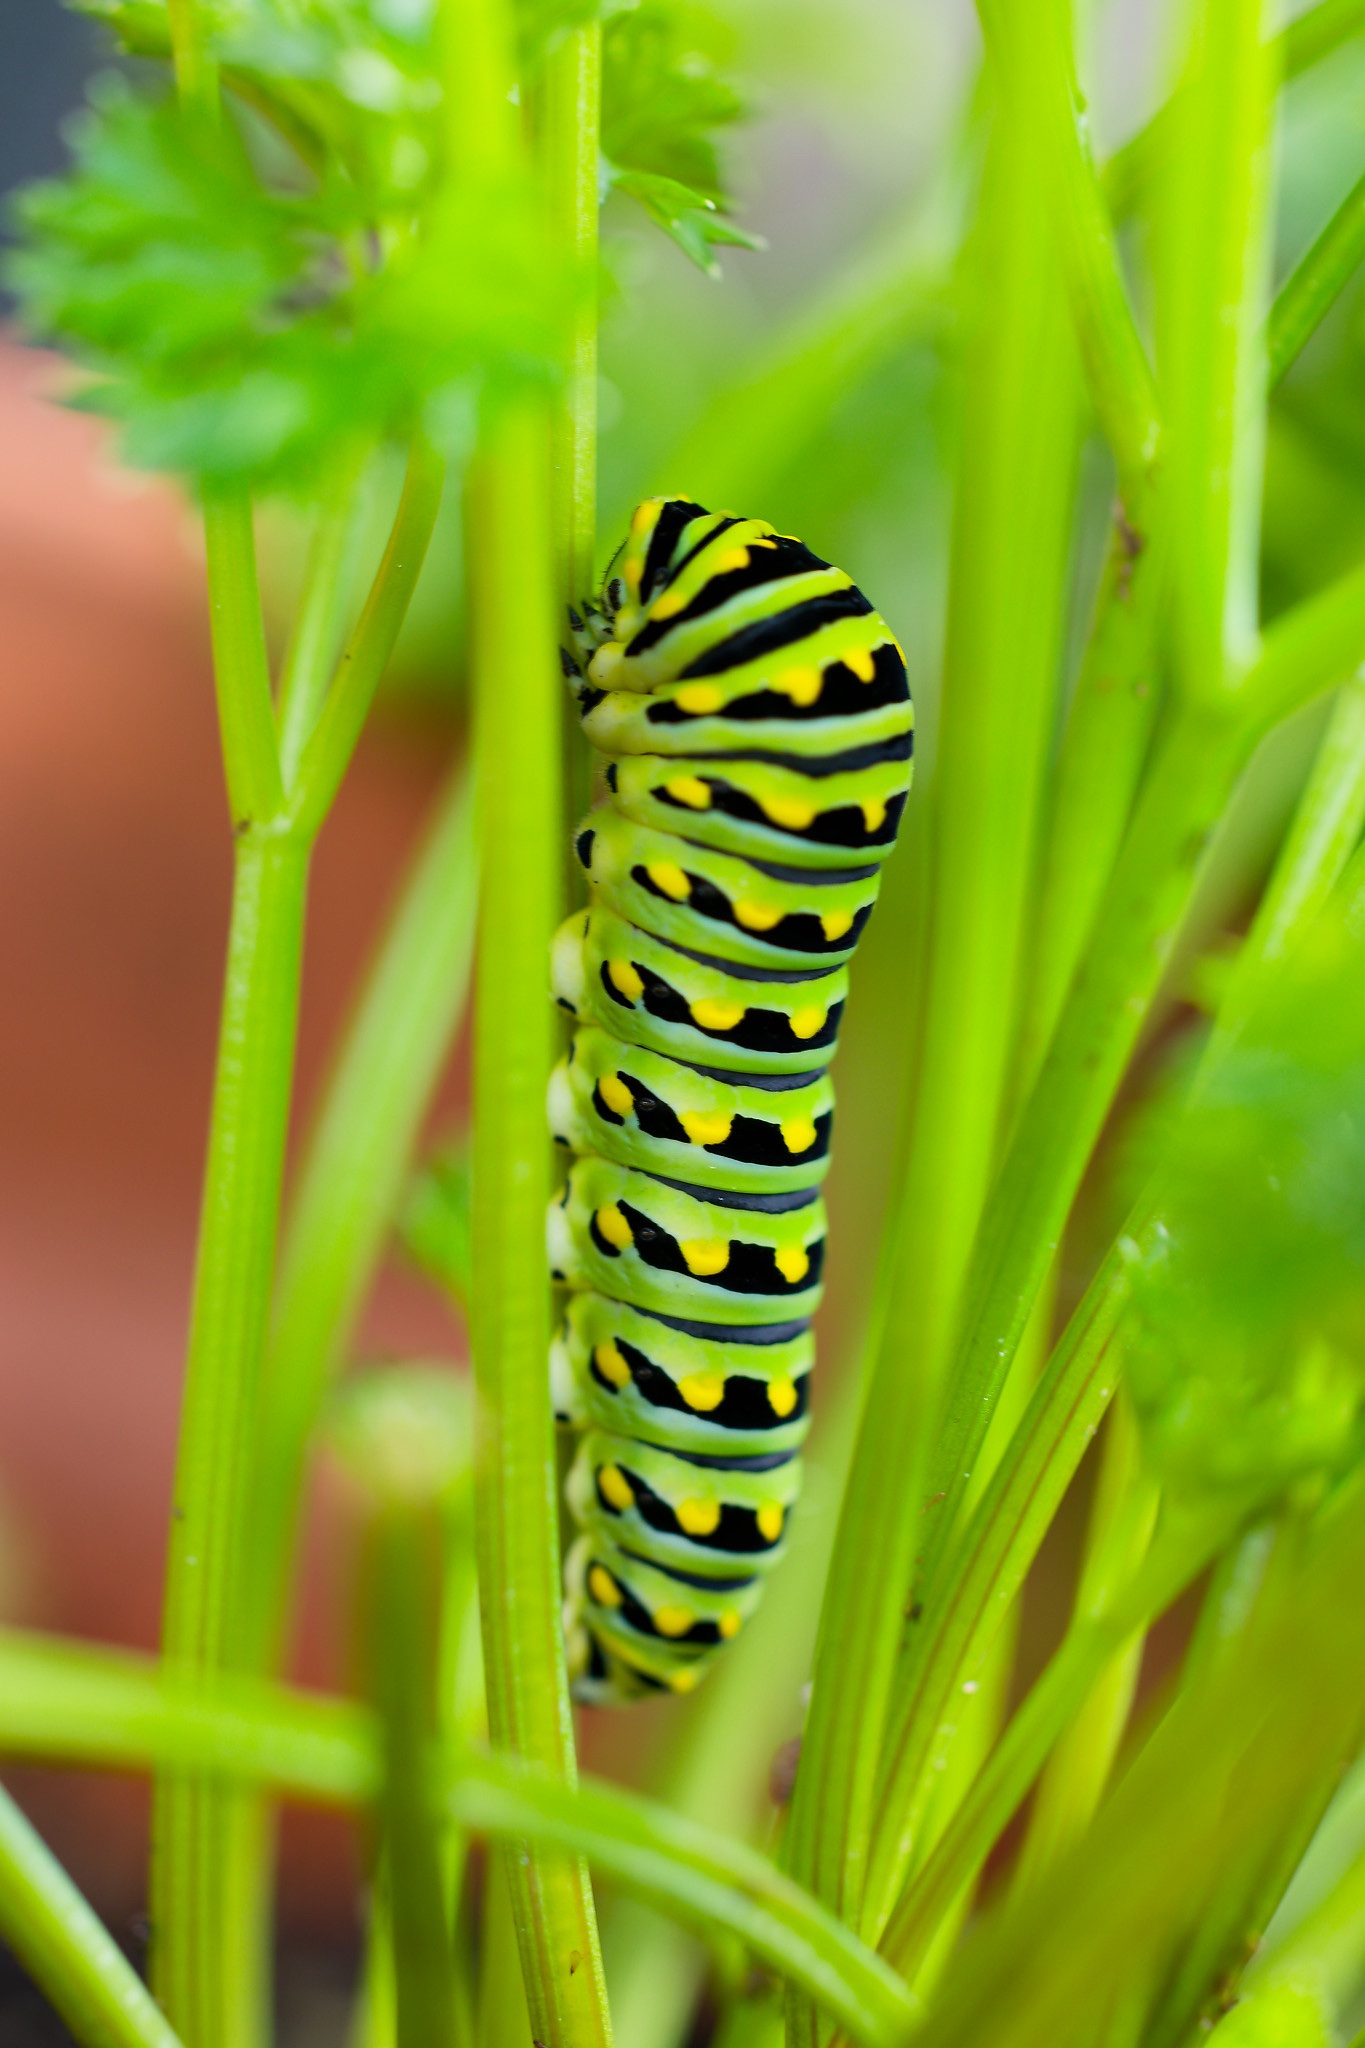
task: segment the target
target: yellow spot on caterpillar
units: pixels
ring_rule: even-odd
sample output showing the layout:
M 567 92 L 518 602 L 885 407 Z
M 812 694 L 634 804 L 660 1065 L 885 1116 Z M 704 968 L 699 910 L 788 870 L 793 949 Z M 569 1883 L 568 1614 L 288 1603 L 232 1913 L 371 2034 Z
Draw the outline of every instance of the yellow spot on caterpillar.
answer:
M 780 796 L 768 796 L 762 800 L 762 806 L 768 817 L 775 824 L 793 830 L 803 830 L 811 824 L 816 813 L 813 805 L 800 799 Z
M 756 1524 L 759 1531 L 766 1541 L 770 1543 L 776 1542 L 782 1532 L 784 1521 L 784 1507 L 779 1503 L 770 1501 L 762 1504 L 756 1512 Z
M 687 1693 L 694 1689 L 698 1681 L 698 1673 L 693 1666 L 680 1666 L 668 1675 L 668 1684 L 675 1693 Z
M 639 972 L 630 961 L 614 960 L 607 963 L 608 976 L 616 990 L 631 1003 L 638 1002 L 643 994 L 644 984 Z
M 660 1634 L 670 1638 L 676 1638 L 686 1634 L 693 1624 L 695 1617 L 692 1611 L 680 1605 L 664 1605 L 655 1610 L 653 1616 L 654 1625 Z
M 691 1499 L 682 1502 L 676 1509 L 676 1518 L 681 1529 L 690 1536 L 706 1536 L 714 1533 L 719 1526 L 721 1517 L 721 1505 L 715 1501 Z
M 680 902 L 686 900 L 690 893 L 691 883 L 686 873 L 676 862 L 661 860 L 646 864 L 646 874 L 659 890 L 672 899 Z
M 875 661 L 871 650 L 857 648 L 844 654 L 843 659 L 847 667 L 864 683 L 872 682 L 875 674 Z
M 733 910 L 737 922 L 747 930 L 758 932 L 770 930 L 780 922 L 784 914 L 783 909 L 754 903 L 745 898 L 734 901 Z
M 654 523 L 663 499 L 647 499 L 638 504 L 630 520 L 630 531 L 632 536 L 639 536 Z
M 794 1116 L 781 1122 L 779 1128 L 786 1148 L 793 1153 L 805 1152 L 815 1144 L 817 1136 L 816 1124 L 808 1117 Z
M 780 1418 L 784 1418 L 792 1413 L 797 1405 L 798 1393 L 796 1385 L 790 1378 L 780 1377 L 770 1381 L 767 1391 L 769 1403 L 773 1410 Z
M 846 912 L 829 912 L 821 915 L 820 922 L 826 940 L 830 942 L 836 941 L 844 936 L 853 928 L 853 915 Z
M 686 595 L 676 586 L 672 586 L 667 589 L 655 600 L 650 608 L 652 617 L 656 619 L 664 619 L 674 616 L 682 610 L 688 601 Z
M 683 775 L 671 778 L 664 785 L 668 795 L 678 802 L 694 809 L 700 810 L 708 808 L 712 801 L 712 793 L 708 784 L 697 776 Z
M 742 545 L 728 549 L 719 556 L 714 565 L 712 573 L 718 575 L 741 570 L 749 566 L 750 556 L 748 547 Z
M 599 1468 L 597 1477 L 600 1490 L 610 1505 L 620 1511 L 628 1510 L 634 1503 L 634 1493 L 620 1468 L 613 1464 L 606 1464 Z
M 726 1640 L 733 1639 L 739 1632 L 742 1626 L 742 1617 L 734 1610 L 727 1610 L 719 1616 L 717 1626 L 721 1637 Z
M 614 1203 L 599 1208 L 596 1212 L 595 1220 L 599 1234 L 620 1250 L 627 1248 L 633 1241 L 630 1225 L 619 1207 Z
M 700 1412 L 710 1412 L 720 1405 L 725 1396 L 725 1378 L 722 1374 L 702 1372 L 686 1376 L 678 1382 L 679 1392 L 690 1407 Z
M 774 1262 L 779 1272 L 788 1283 L 794 1285 L 801 1281 L 809 1271 L 810 1259 L 803 1245 L 795 1244 L 777 1248 L 774 1252 Z
M 623 659 L 625 650 L 620 642 L 608 641 L 595 651 L 588 664 L 588 674 L 591 681 L 601 687 L 611 687 L 610 678 Z
M 720 709 L 723 702 L 722 692 L 713 684 L 702 682 L 692 682 L 684 685 L 677 690 L 675 701 L 683 712 L 694 715 L 705 715 L 714 713 Z
M 601 1077 L 598 1082 L 598 1091 L 609 1109 L 623 1118 L 632 1114 L 634 1107 L 634 1098 L 618 1073 Z
M 866 830 L 870 833 L 877 831 L 884 823 L 887 813 L 887 803 L 884 799 L 871 798 L 862 801 L 861 806 Z
M 609 1573 L 600 1564 L 592 1564 L 588 1574 L 588 1589 L 593 1599 L 600 1605 L 615 1608 L 620 1606 L 622 1601 L 621 1591 Z
M 594 1352 L 594 1361 L 600 1373 L 616 1387 L 623 1388 L 631 1381 L 630 1369 L 614 1340 L 609 1340 L 596 1346 Z
M 818 666 L 797 666 L 780 673 L 770 685 L 773 689 L 790 697 L 794 705 L 805 707 L 814 704 L 820 695 L 823 683 L 823 672 Z
M 723 1271 L 729 1262 L 730 1248 L 728 1240 L 679 1240 L 679 1250 L 689 1271 L 697 1277 L 708 1277 Z
M 700 1028 L 710 1031 L 723 1031 L 733 1029 L 743 1018 L 746 1013 L 744 1005 L 719 999 L 702 999 L 690 1005 L 692 1019 Z
M 792 1034 L 803 1041 L 816 1035 L 824 1026 L 827 1020 L 828 1011 L 817 1006 L 806 1006 L 797 1009 L 791 1014 L 789 1021 Z
M 631 556 L 627 560 L 624 566 L 624 577 L 633 594 L 638 595 L 643 569 L 643 562 L 639 557 Z
M 723 1144 L 729 1138 L 733 1123 L 733 1116 L 721 1112 L 682 1112 L 679 1118 L 691 1143 L 700 1146 Z

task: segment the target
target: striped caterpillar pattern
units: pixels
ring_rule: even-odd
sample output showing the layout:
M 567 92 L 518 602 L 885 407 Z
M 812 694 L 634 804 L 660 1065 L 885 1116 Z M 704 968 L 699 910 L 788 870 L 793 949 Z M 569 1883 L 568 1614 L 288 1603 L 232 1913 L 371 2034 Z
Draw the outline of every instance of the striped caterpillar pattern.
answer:
M 561 926 L 553 948 L 553 991 L 577 1027 L 549 1087 L 552 1134 L 574 1157 L 548 1223 L 552 1275 L 570 1291 L 550 1363 L 558 1419 L 584 1432 L 566 1496 L 579 1532 L 566 1561 L 566 1632 L 575 1697 L 595 1704 L 692 1689 L 716 1649 L 743 1628 L 781 1551 L 798 1489 L 826 1224 L 819 1188 L 829 1161 L 833 1100 L 829 1075 L 854 951 L 896 834 L 912 775 L 913 717 L 902 650 L 848 576 L 768 525 L 670 497 L 641 503 L 598 602 L 570 615 L 573 643 L 563 660 L 589 742 L 604 758 L 604 797 L 576 834 L 590 902 Z

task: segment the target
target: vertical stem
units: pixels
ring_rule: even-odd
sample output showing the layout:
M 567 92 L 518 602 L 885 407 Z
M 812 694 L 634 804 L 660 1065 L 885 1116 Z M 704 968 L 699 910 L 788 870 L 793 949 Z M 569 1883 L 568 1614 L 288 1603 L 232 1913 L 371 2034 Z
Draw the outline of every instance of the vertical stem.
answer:
M 252 829 L 238 838 L 229 949 L 169 1546 L 163 1644 L 168 1666 L 190 1684 L 223 1666 L 235 1627 L 234 1587 L 242 1561 L 249 1503 L 248 1446 L 268 1318 L 294 1056 L 308 851 L 294 839 Z M 217 1843 L 231 1792 L 169 1774 L 158 1785 L 154 1817 L 152 1907 L 154 1983 L 166 2011 L 192 2048 L 254 2039 L 258 2013 L 242 2009 L 235 1943 L 242 1930 L 223 1913 L 226 1876 Z
M 790 1871 L 855 1925 L 859 1915 L 882 1723 L 901 1638 L 915 1552 L 923 1535 L 918 1482 L 929 1416 L 956 1319 L 959 1286 L 994 1160 L 1012 1043 L 1020 952 L 1031 901 L 1037 808 L 1055 709 L 1061 612 L 1066 581 L 1079 379 L 1052 243 L 1033 166 L 1012 123 L 1002 120 L 992 141 L 976 260 L 978 315 L 968 366 L 935 810 L 929 945 L 911 1151 L 897 1224 L 883 1271 L 889 1302 L 833 1558 L 787 1848 Z M 809 2008 L 796 2041 L 816 2039 Z
M 576 1767 L 561 1635 L 561 1594 L 553 1428 L 547 1367 L 551 1309 L 543 1232 L 550 1185 L 543 1102 L 552 1049 L 552 1014 L 546 990 L 548 947 L 557 907 L 561 685 L 555 653 L 548 426 L 539 404 L 510 399 L 488 425 L 471 479 L 469 587 L 481 884 L 474 1062 L 472 1337 L 478 1402 L 477 1537 L 491 1740 L 573 1783 Z M 549 2048 L 610 2040 L 590 1886 L 581 1859 L 520 1844 L 504 1852 L 534 2033 Z
M 596 21 L 569 33 L 546 61 L 540 87 L 539 153 L 552 245 L 572 264 L 574 293 L 565 346 L 565 384 L 553 410 L 551 430 L 552 514 L 561 607 L 577 606 L 594 591 L 596 562 L 597 423 L 601 29 Z M 591 802 L 591 760 L 576 719 L 563 721 L 563 776 L 565 823 L 574 824 Z M 583 873 L 566 836 L 562 851 L 566 904 L 579 899 Z
M 304 575 L 299 610 L 281 668 L 279 688 L 280 762 L 285 787 L 293 784 L 305 748 L 325 700 L 341 638 L 341 617 L 347 593 L 349 560 L 357 522 L 358 462 L 342 464 L 317 512 Z

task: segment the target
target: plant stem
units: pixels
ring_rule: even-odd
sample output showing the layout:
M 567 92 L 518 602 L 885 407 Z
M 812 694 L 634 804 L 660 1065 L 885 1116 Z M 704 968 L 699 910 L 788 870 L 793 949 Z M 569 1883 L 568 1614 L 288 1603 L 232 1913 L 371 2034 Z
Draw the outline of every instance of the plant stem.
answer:
M 565 380 L 551 422 L 552 512 L 561 610 L 579 606 L 594 592 L 596 580 L 598 314 L 601 46 L 601 26 L 595 21 L 568 33 L 546 60 L 539 89 L 539 159 L 546 197 L 550 243 L 570 261 L 574 274 L 574 296 L 564 348 Z M 592 799 L 590 754 L 575 718 L 562 724 L 564 811 L 570 826 L 586 811 Z M 567 836 L 562 849 L 565 906 L 580 899 L 583 874 Z
M 1019 1042 L 1018 1094 L 1025 1098 L 1047 1050 L 1083 952 L 1093 934 L 1098 910 L 1126 833 L 1160 707 L 1160 627 L 1163 596 L 1159 537 L 1152 534 L 1146 493 L 1130 515 L 1121 508 L 1116 512 L 1090 637 L 1084 655 L 1058 761 Z
M 940 1919 L 964 1885 L 979 1871 L 995 1841 L 1026 1793 L 1055 1744 L 1091 1692 L 1104 1669 L 1132 1634 L 1141 1632 L 1184 1589 L 1229 1532 L 1219 1519 L 1196 1532 L 1179 1527 L 1154 1549 L 1138 1579 L 1111 1611 L 1074 1627 L 1016 1714 L 924 1867 L 900 1901 L 887 1926 L 881 1950 L 903 1974 L 911 1975 L 928 1948 Z
M 1058 238 L 1068 278 L 1079 343 L 1101 428 L 1113 454 L 1124 499 L 1141 493 L 1146 487 L 1160 432 L 1154 383 L 1120 269 L 1113 228 L 1094 168 L 1075 73 L 1069 0 L 979 0 L 978 9 L 991 51 L 1001 71 L 1013 115 L 1023 127 L 1055 197 Z
M 403 493 L 386 548 L 364 607 L 340 659 L 332 685 L 303 750 L 295 781 L 289 792 L 289 814 L 297 832 L 314 838 L 330 808 L 352 755 L 402 625 L 426 555 L 439 509 L 444 480 L 444 464 L 434 449 L 418 435 L 411 445 Z
M 1059 1742 L 1041 1778 L 1015 1873 L 1015 1883 L 1027 1888 L 1087 1826 L 1103 1795 L 1131 1709 L 1143 1652 L 1143 1636 L 1139 1632 L 1117 1651 Z M 1151 1539 L 1157 1508 L 1157 1488 L 1141 1465 L 1136 1422 L 1129 1403 L 1122 1397 L 1110 1408 L 1072 1626 L 1100 1618 L 1137 1573 Z
M 1212 702 L 1238 682 L 1256 652 L 1259 531 L 1265 382 L 1264 331 L 1270 265 L 1266 230 L 1268 136 L 1275 78 L 1262 30 L 1263 0 L 1205 0 L 1195 9 L 1190 63 L 1173 107 L 1174 134 L 1158 218 L 1158 335 L 1169 440 L 1164 463 L 1163 514 L 1169 525 L 1173 655 L 1176 691 L 1187 700 Z
M 253 828 L 237 838 L 233 908 L 168 1560 L 163 1646 L 168 1666 L 190 1682 L 220 1667 L 230 1651 L 249 1510 L 249 1439 L 267 1325 L 294 1055 L 308 851 L 297 839 Z M 232 1933 L 220 1914 L 223 1868 L 213 1848 L 223 1794 L 171 1777 L 159 1786 L 155 1813 L 152 1906 L 154 1982 L 170 2018 L 192 2046 L 235 2039 Z
M 153 1998 L 95 1913 L 6 1792 L 0 1789 L 0 1936 L 83 2048 L 179 2048 L 178 2038 Z
M 810 1712 L 785 1850 L 790 1870 L 854 1925 L 860 1908 L 880 1732 L 903 1626 L 903 1609 L 923 1524 L 917 1512 L 926 1425 L 951 1340 L 960 1283 L 996 1150 L 1033 872 L 1036 818 L 1058 682 L 1060 620 L 1066 579 L 1079 381 L 1036 177 L 1014 124 L 1002 122 L 992 142 L 976 276 L 981 295 L 969 366 L 933 830 L 936 839 L 929 958 L 910 1158 L 881 1280 L 889 1307 L 873 1337 L 876 1359 L 826 1590 Z M 1017 519 L 1021 496 L 1031 505 L 1026 528 Z
M 283 794 L 257 572 L 251 502 L 244 494 L 206 494 L 203 509 L 211 635 L 223 757 L 233 831 L 265 826 L 278 815 Z
M 293 787 L 305 747 L 325 700 L 341 640 L 341 621 L 347 593 L 349 563 L 357 519 L 357 487 L 361 466 L 354 460 L 342 465 L 317 512 L 303 579 L 299 608 L 281 669 L 278 695 L 279 749 L 282 780 L 287 788 Z
M 480 950 L 475 1014 L 472 1333 L 479 1418 L 477 1484 L 479 1574 L 490 1734 L 494 1743 L 540 1765 L 568 1786 L 575 1781 L 575 1760 L 561 1633 L 560 1565 L 548 1356 L 551 1320 L 542 1222 L 551 1188 L 543 1106 L 552 1048 L 552 1015 L 545 984 L 548 948 L 557 906 L 561 687 L 555 650 L 547 422 L 535 402 L 509 400 L 488 425 L 471 479 L 469 588 L 480 855 Z M 534 2032 L 550 2048 L 611 2040 L 586 1866 L 576 1859 L 528 1850 L 505 1857 Z
M 465 1009 L 472 961 L 475 894 L 473 807 L 468 776 L 457 767 L 441 793 L 367 974 L 300 1168 L 281 1260 L 257 1437 L 252 1543 L 244 1592 L 248 1667 L 270 1669 L 280 1655 L 307 1447 L 322 1402 L 382 1252 L 425 1111 Z
M 954 1548 L 916 1624 L 921 1636 L 906 1653 L 884 1751 L 877 1804 L 882 1819 L 874 1838 L 863 1927 L 869 1939 L 879 1938 L 917 1852 L 928 1791 L 936 1775 L 937 1748 L 956 1687 L 973 1676 L 1020 1588 L 1064 1493 L 1098 1426 L 1119 1377 L 1116 1335 L 1128 1296 L 1126 1274 L 1113 1257 L 1102 1269 L 1069 1324 L 961 1540 Z

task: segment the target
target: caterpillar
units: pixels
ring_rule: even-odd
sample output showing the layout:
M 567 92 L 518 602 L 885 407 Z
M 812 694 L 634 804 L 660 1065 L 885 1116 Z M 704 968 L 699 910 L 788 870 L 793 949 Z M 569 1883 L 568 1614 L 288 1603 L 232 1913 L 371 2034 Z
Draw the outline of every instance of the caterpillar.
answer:
M 783 1548 L 799 1484 L 825 1235 L 820 1185 L 828 1167 L 833 1107 L 829 1070 L 846 997 L 849 961 L 871 911 L 911 784 L 914 720 L 903 654 L 891 631 L 847 575 L 767 524 L 665 496 L 640 504 L 597 601 L 571 613 L 563 664 L 589 742 L 604 759 L 604 795 L 575 835 L 590 904 L 563 923 L 552 944 L 552 991 L 577 1028 L 548 1088 L 552 1137 L 574 1156 L 548 1218 L 551 1274 L 570 1291 L 550 1360 L 556 1418 L 584 1432 L 565 1489 L 576 1535 L 565 1562 L 565 1641 L 575 1698 L 600 1705 L 693 1688 L 717 1649 L 744 1627 Z

